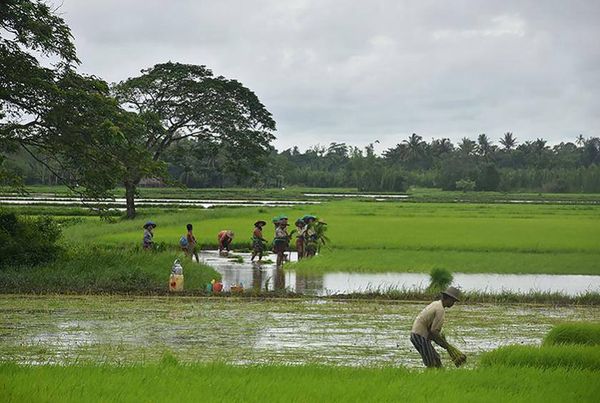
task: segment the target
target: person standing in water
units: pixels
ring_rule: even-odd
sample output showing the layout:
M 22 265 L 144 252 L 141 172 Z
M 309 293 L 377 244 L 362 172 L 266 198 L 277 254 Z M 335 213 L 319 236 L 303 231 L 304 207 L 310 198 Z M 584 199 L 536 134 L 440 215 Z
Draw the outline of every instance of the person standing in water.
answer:
M 289 245 L 289 236 L 286 228 L 289 224 L 288 225 L 287 220 L 281 220 L 275 232 L 275 237 L 273 242 L 274 250 L 277 255 L 276 267 L 281 267 L 285 259 L 285 253 Z
M 297 229 L 296 236 L 296 243 L 297 257 L 299 261 L 304 257 L 305 249 L 304 245 L 305 241 L 304 237 L 306 229 L 306 225 L 302 219 L 298 219 L 295 223 Z
M 440 357 L 431 343 L 432 340 L 441 347 L 447 350 L 449 346 L 445 339 L 441 335 L 441 330 L 444 322 L 445 312 L 445 308 L 449 308 L 459 301 L 460 290 L 454 287 L 449 287 L 441 293 L 441 298 L 431 303 L 420 312 L 413 324 L 410 337 L 411 342 L 422 358 L 424 365 L 429 368 L 440 368 L 442 365 Z
M 188 224 L 186 225 L 187 231 L 187 236 L 186 234 L 187 242 L 187 247 L 186 245 L 185 251 L 186 255 L 193 259 L 194 256 L 199 263 L 199 259 L 197 249 L 197 242 L 195 237 L 193 233 L 193 228 L 192 224 Z
M 265 248 L 266 240 L 263 236 L 262 231 L 263 226 L 266 225 L 266 221 L 258 220 L 254 225 L 252 240 L 252 248 L 253 250 L 251 258 L 252 263 L 257 255 L 259 257 L 258 261 L 261 262 Z
M 153 221 L 149 221 L 142 227 L 144 228 L 143 243 L 143 249 L 145 250 L 149 250 L 153 249 L 154 244 L 153 239 L 153 230 L 156 226 L 156 225 Z

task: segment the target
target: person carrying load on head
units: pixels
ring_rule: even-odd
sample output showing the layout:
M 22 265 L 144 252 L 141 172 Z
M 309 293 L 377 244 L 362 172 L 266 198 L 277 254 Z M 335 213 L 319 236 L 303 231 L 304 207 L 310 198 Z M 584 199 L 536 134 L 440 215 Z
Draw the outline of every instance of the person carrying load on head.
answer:
M 305 251 L 305 233 L 307 228 L 305 222 L 300 218 L 295 222 L 296 230 L 296 248 L 297 252 L 298 260 L 300 260 L 304 257 Z
M 280 220 L 277 228 L 275 231 L 275 237 L 273 243 L 273 247 L 274 251 L 277 255 L 276 267 L 281 267 L 284 261 L 285 257 L 285 252 L 289 245 L 289 236 L 286 228 L 288 225 L 287 218 L 284 220 Z
M 217 237 L 219 245 L 219 253 L 221 254 L 225 249 L 226 253 L 230 251 L 230 245 L 232 241 L 234 236 L 234 232 L 230 230 L 223 230 L 219 232 Z
M 262 260 L 263 254 L 266 247 L 267 240 L 263 236 L 262 232 L 262 228 L 267 222 L 260 220 L 254 223 L 254 227 L 252 239 L 252 248 L 253 250 L 251 258 L 251 263 L 255 258 L 258 254 L 259 259 L 258 260 L 260 263 Z
M 156 228 L 156 224 L 152 221 L 149 221 L 144 224 L 143 247 L 144 250 L 150 250 L 152 249 L 154 245 L 153 238 L 153 229 Z
M 431 343 L 432 341 L 449 352 L 457 367 L 466 361 L 466 356 L 448 343 L 441 332 L 444 321 L 445 313 L 445 308 L 449 308 L 459 301 L 460 291 L 454 287 L 449 287 L 441 293 L 441 298 L 431 303 L 420 312 L 413 324 L 410 337 L 411 342 L 421 356 L 426 367 L 431 368 L 438 368 L 442 366 L 440 357 Z
M 197 249 L 197 242 L 195 237 L 193 233 L 193 228 L 192 224 L 186 224 L 187 234 L 181 237 L 180 242 L 180 246 L 187 256 L 191 258 L 195 257 L 197 262 L 199 262 L 199 259 Z

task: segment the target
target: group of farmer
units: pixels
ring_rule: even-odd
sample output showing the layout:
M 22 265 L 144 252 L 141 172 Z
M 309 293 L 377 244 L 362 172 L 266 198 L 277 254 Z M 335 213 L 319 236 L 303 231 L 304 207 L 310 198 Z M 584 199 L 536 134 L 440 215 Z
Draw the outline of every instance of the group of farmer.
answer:
M 277 256 L 276 266 L 280 267 L 286 259 L 286 254 L 293 236 L 296 235 L 296 248 L 299 260 L 308 257 L 314 256 L 316 253 L 317 232 L 315 230 L 315 224 L 317 221 L 317 217 L 312 215 L 306 215 L 296 220 L 295 225 L 296 229 L 289 233 L 287 228 L 289 224 L 287 216 L 282 215 L 272 218 L 275 232 L 272 244 L 272 250 Z M 252 240 L 252 262 L 258 255 L 258 261 L 260 262 L 267 247 L 268 242 L 263 236 L 263 227 L 267 224 L 266 221 L 258 220 L 254 225 Z
M 295 225 L 296 229 L 289 233 L 287 228 L 289 225 L 287 216 L 282 215 L 272 218 L 275 234 L 272 244 L 272 251 L 277 254 L 277 266 L 280 267 L 286 259 L 286 254 L 294 234 L 296 239 L 295 244 L 299 259 L 314 256 L 317 251 L 317 232 L 314 225 L 318 222 L 316 215 L 306 215 L 296 220 Z M 260 263 L 267 249 L 268 242 L 263 235 L 263 227 L 267 224 L 264 220 L 255 221 L 252 236 L 252 251 L 251 262 L 257 257 Z M 198 255 L 197 242 L 193 232 L 193 224 L 186 224 L 187 234 L 181 237 L 179 244 L 188 257 L 195 258 L 199 261 Z M 235 234 L 230 230 L 222 230 L 217 235 L 219 254 L 229 253 Z M 144 226 L 143 249 L 154 249 L 153 232 L 157 225 L 154 221 L 149 221 Z
M 442 332 L 446 308 L 452 307 L 459 300 L 460 290 L 454 287 L 449 287 L 440 293 L 440 299 L 433 302 L 423 309 L 415 319 L 411 331 L 410 340 L 414 347 L 420 355 L 425 366 L 429 368 L 441 367 L 441 358 L 433 346 L 432 342 L 447 350 L 456 366 L 463 365 L 467 357 L 455 347 L 448 343 Z M 272 245 L 272 249 L 277 255 L 277 268 L 283 264 L 292 236 L 296 234 L 296 248 L 298 252 L 298 260 L 316 254 L 316 241 L 317 233 L 315 224 L 324 224 L 311 215 L 307 215 L 295 221 L 296 229 L 288 233 L 288 217 L 280 216 L 273 218 L 272 222 L 275 228 L 275 235 Z M 254 223 L 254 229 L 252 233 L 252 262 L 258 256 L 259 263 L 267 247 L 268 242 L 263 235 L 263 228 L 267 221 L 260 220 Z M 187 256 L 194 257 L 199 261 L 196 247 L 197 242 L 193 232 L 193 224 L 186 224 L 187 234 L 180 239 L 180 245 Z M 221 230 L 217 236 L 220 253 L 228 252 L 234 237 L 233 230 Z M 155 222 L 149 221 L 144 226 L 143 248 L 148 249 L 153 249 L 153 231 L 156 226 Z

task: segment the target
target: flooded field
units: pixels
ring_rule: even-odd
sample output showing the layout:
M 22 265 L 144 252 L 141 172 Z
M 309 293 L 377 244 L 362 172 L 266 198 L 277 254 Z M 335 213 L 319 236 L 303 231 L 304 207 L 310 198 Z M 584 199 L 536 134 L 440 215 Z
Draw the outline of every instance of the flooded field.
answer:
M 429 283 L 429 275 L 422 273 L 360 273 L 338 272 L 310 275 L 301 275 L 292 270 L 276 270 L 275 265 L 270 263 L 260 265 L 251 263 L 249 254 L 237 254 L 244 259 L 244 263 L 237 263 L 219 256 L 217 251 L 202 251 L 199 256 L 202 262 L 214 268 L 222 275 L 224 286 L 227 291 L 232 284 L 271 290 L 275 288 L 313 296 L 321 296 L 394 290 L 404 290 L 425 289 Z M 465 291 L 478 291 L 494 294 L 508 291 L 518 293 L 543 292 L 556 292 L 571 296 L 587 292 L 600 292 L 600 276 L 588 275 L 502 274 L 476 274 L 454 273 L 454 283 L 458 285 Z M 296 261 L 295 253 L 290 253 L 290 261 Z M 267 257 L 271 262 L 275 260 L 275 255 L 271 255 Z
M 236 364 L 251 363 L 324 363 L 349 366 L 365 366 L 383 364 L 414 367 L 422 365 L 408 338 L 413 319 L 426 303 L 366 301 L 340 301 L 313 299 L 283 300 L 258 300 L 226 298 L 94 296 L 6 296 L 0 296 L 0 360 L 32 364 L 86 362 L 134 363 L 158 361 L 164 352 L 170 352 L 183 362 L 199 362 L 220 361 Z M 552 325 L 564 321 L 600 321 L 600 310 L 596 307 L 559 307 L 520 305 L 471 304 L 455 306 L 447 312 L 445 330 L 451 340 L 470 357 L 469 366 L 473 365 L 480 353 L 506 344 L 538 344 Z
M 308 200 L 255 200 L 233 199 L 191 199 L 137 198 L 135 204 L 139 207 L 187 207 L 210 208 L 222 206 L 237 207 L 290 207 L 301 205 L 320 204 L 320 201 Z M 96 201 L 90 201 L 77 197 L 57 197 L 49 195 L 38 195 L 34 196 L 0 196 L 0 205 L 17 205 L 34 206 L 38 205 L 72 207 L 79 207 L 100 204 Z M 117 198 L 100 201 L 101 203 L 115 208 L 123 208 L 126 204 L 126 198 Z

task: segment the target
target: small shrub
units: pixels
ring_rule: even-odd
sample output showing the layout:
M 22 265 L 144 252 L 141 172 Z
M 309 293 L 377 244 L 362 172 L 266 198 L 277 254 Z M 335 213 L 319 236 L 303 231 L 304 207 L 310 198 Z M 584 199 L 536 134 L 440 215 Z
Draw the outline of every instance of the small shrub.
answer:
M 18 216 L 13 212 L 8 212 L 0 211 L 0 268 L 10 266 L 18 266 L 25 265 L 32 266 L 50 262 L 55 260 L 61 250 L 56 243 L 59 238 L 61 233 L 60 228 L 56 222 L 50 217 L 27 218 Z
M 544 346 L 551 345 L 576 344 L 585 345 L 600 345 L 600 323 L 566 323 L 554 326 L 544 339 L 543 344 Z
M 453 280 L 453 276 L 451 272 L 445 269 L 441 268 L 433 268 L 430 273 L 430 283 L 427 290 L 432 293 L 437 293 L 442 291 L 446 288 L 451 284 Z
M 473 191 L 475 188 L 476 184 L 474 181 L 467 179 L 463 179 L 456 181 L 455 185 L 456 189 L 457 190 L 465 192 L 469 191 Z
M 170 351 L 167 350 L 162 353 L 159 363 L 162 366 L 175 366 L 179 365 L 179 361 L 175 355 Z

